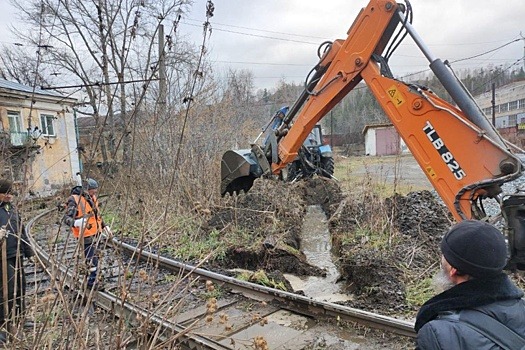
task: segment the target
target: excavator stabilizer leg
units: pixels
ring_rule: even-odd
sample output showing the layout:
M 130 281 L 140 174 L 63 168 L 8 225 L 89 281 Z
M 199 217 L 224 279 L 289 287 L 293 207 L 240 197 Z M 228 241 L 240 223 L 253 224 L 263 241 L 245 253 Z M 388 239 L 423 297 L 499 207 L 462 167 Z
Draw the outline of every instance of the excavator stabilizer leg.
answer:
M 520 270 L 525 270 L 525 195 L 521 194 L 514 194 L 503 200 L 502 213 L 506 220 L 508 227 L 506 228 L 510 254 L 509 267 L 512 269 L 516 268 Z

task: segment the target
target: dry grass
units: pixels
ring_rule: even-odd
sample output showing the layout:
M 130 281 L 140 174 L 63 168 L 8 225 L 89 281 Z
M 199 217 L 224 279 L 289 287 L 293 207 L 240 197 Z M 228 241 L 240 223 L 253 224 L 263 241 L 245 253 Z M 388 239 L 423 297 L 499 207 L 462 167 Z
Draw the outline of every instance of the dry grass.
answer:
M 396 193 L 403 194 L 403 195 L 413 191 L 429 190 L 433 189 L 422 171 L 419 167 L 414 167 L 415 161 L 411 155 L 394 156 L 374 157 L 361 156 L 359 157 L 347 157 L 337 153 L 335 160 L 335 176 L 340 182 L 343 189 L 349 191 L 365 182 L 370 182 L 371 188 L 377 194 L 384 198 L 391 196 Z

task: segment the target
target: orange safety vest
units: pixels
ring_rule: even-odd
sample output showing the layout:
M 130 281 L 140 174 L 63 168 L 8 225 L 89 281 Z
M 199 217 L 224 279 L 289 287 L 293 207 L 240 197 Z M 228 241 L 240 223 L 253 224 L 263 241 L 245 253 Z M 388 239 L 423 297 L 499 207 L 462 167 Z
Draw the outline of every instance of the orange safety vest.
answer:
M 77 214 L 75 220 L 79 219 L 84 218 L 85 222 L 83 232 L 83 237 L 87 237 L 92 236 L 100 232 L 102 228 L 102 218 L 101 218 L 97 200 L 95 196 L 92 196 L 94 207 L 94 209 L 90 204 L 83 196 L 77 195 L 72 195 L 72 196 L 77 204 Z M 74 237 L 79 238 L 81 233 L 80 231 L 80 227 L 71 227 Z

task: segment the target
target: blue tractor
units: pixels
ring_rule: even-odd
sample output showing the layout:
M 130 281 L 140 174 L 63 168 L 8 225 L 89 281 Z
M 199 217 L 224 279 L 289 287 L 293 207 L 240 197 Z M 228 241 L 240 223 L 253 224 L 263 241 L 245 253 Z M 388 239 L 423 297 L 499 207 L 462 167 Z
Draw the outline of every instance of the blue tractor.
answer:
M 320 125 L 316 125 L 309 134 L 298 152 L 298 157 L 283 170 L 281 175 L 283 180 L 292 182 L 304 178 L 308 178 L 316 174 L 324 177 L 333 178 L 334 170 L 334 161 L 331 146 L 323 144 L 322 135 L 322 130 Z M 264 130 L 270 125 L 272 133 L 279 128 L 289 109 L 288 107 L 281 107 L 276 113 L 268 125 Z M 268 149 L 271 139 L 268 133 L 263 143 L 263 148 Z
M 334 162 L 332 150 L 330 145 L 324 145 L 322 141 L 322 130 L 320 125 L 316 125 L 310 133 L 299 150 L 297 158 L 287 166 L 283 173 L 286 173 L 285 181 L 296 181 L 302 178 L 308 178 L 316 174 L 324 177 L 333 178 L 334 170 Z

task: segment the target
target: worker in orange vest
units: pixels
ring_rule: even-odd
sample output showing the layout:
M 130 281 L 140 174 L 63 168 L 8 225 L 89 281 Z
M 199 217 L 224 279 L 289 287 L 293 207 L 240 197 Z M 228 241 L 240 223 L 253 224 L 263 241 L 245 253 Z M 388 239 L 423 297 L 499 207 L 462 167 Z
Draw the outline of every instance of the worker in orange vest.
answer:
M 99 235 L 106 226 L 102 218 L 97 200 L 98 184 L 94 179 L 87 179 L 86 190 L 81 186 L 75 186 L 71 191 L 71 195 L 68 199 L 66 206 L 66 213 L 62 221 L 70 227 L 74 237 L 78 238 L 84 244 L 84 255 L 90 272 L 88 277 L 87 284 L 88 288 L 93 289 L 98 289 L 100 285 L 97 280 L 98 258 L 96 250 Z

